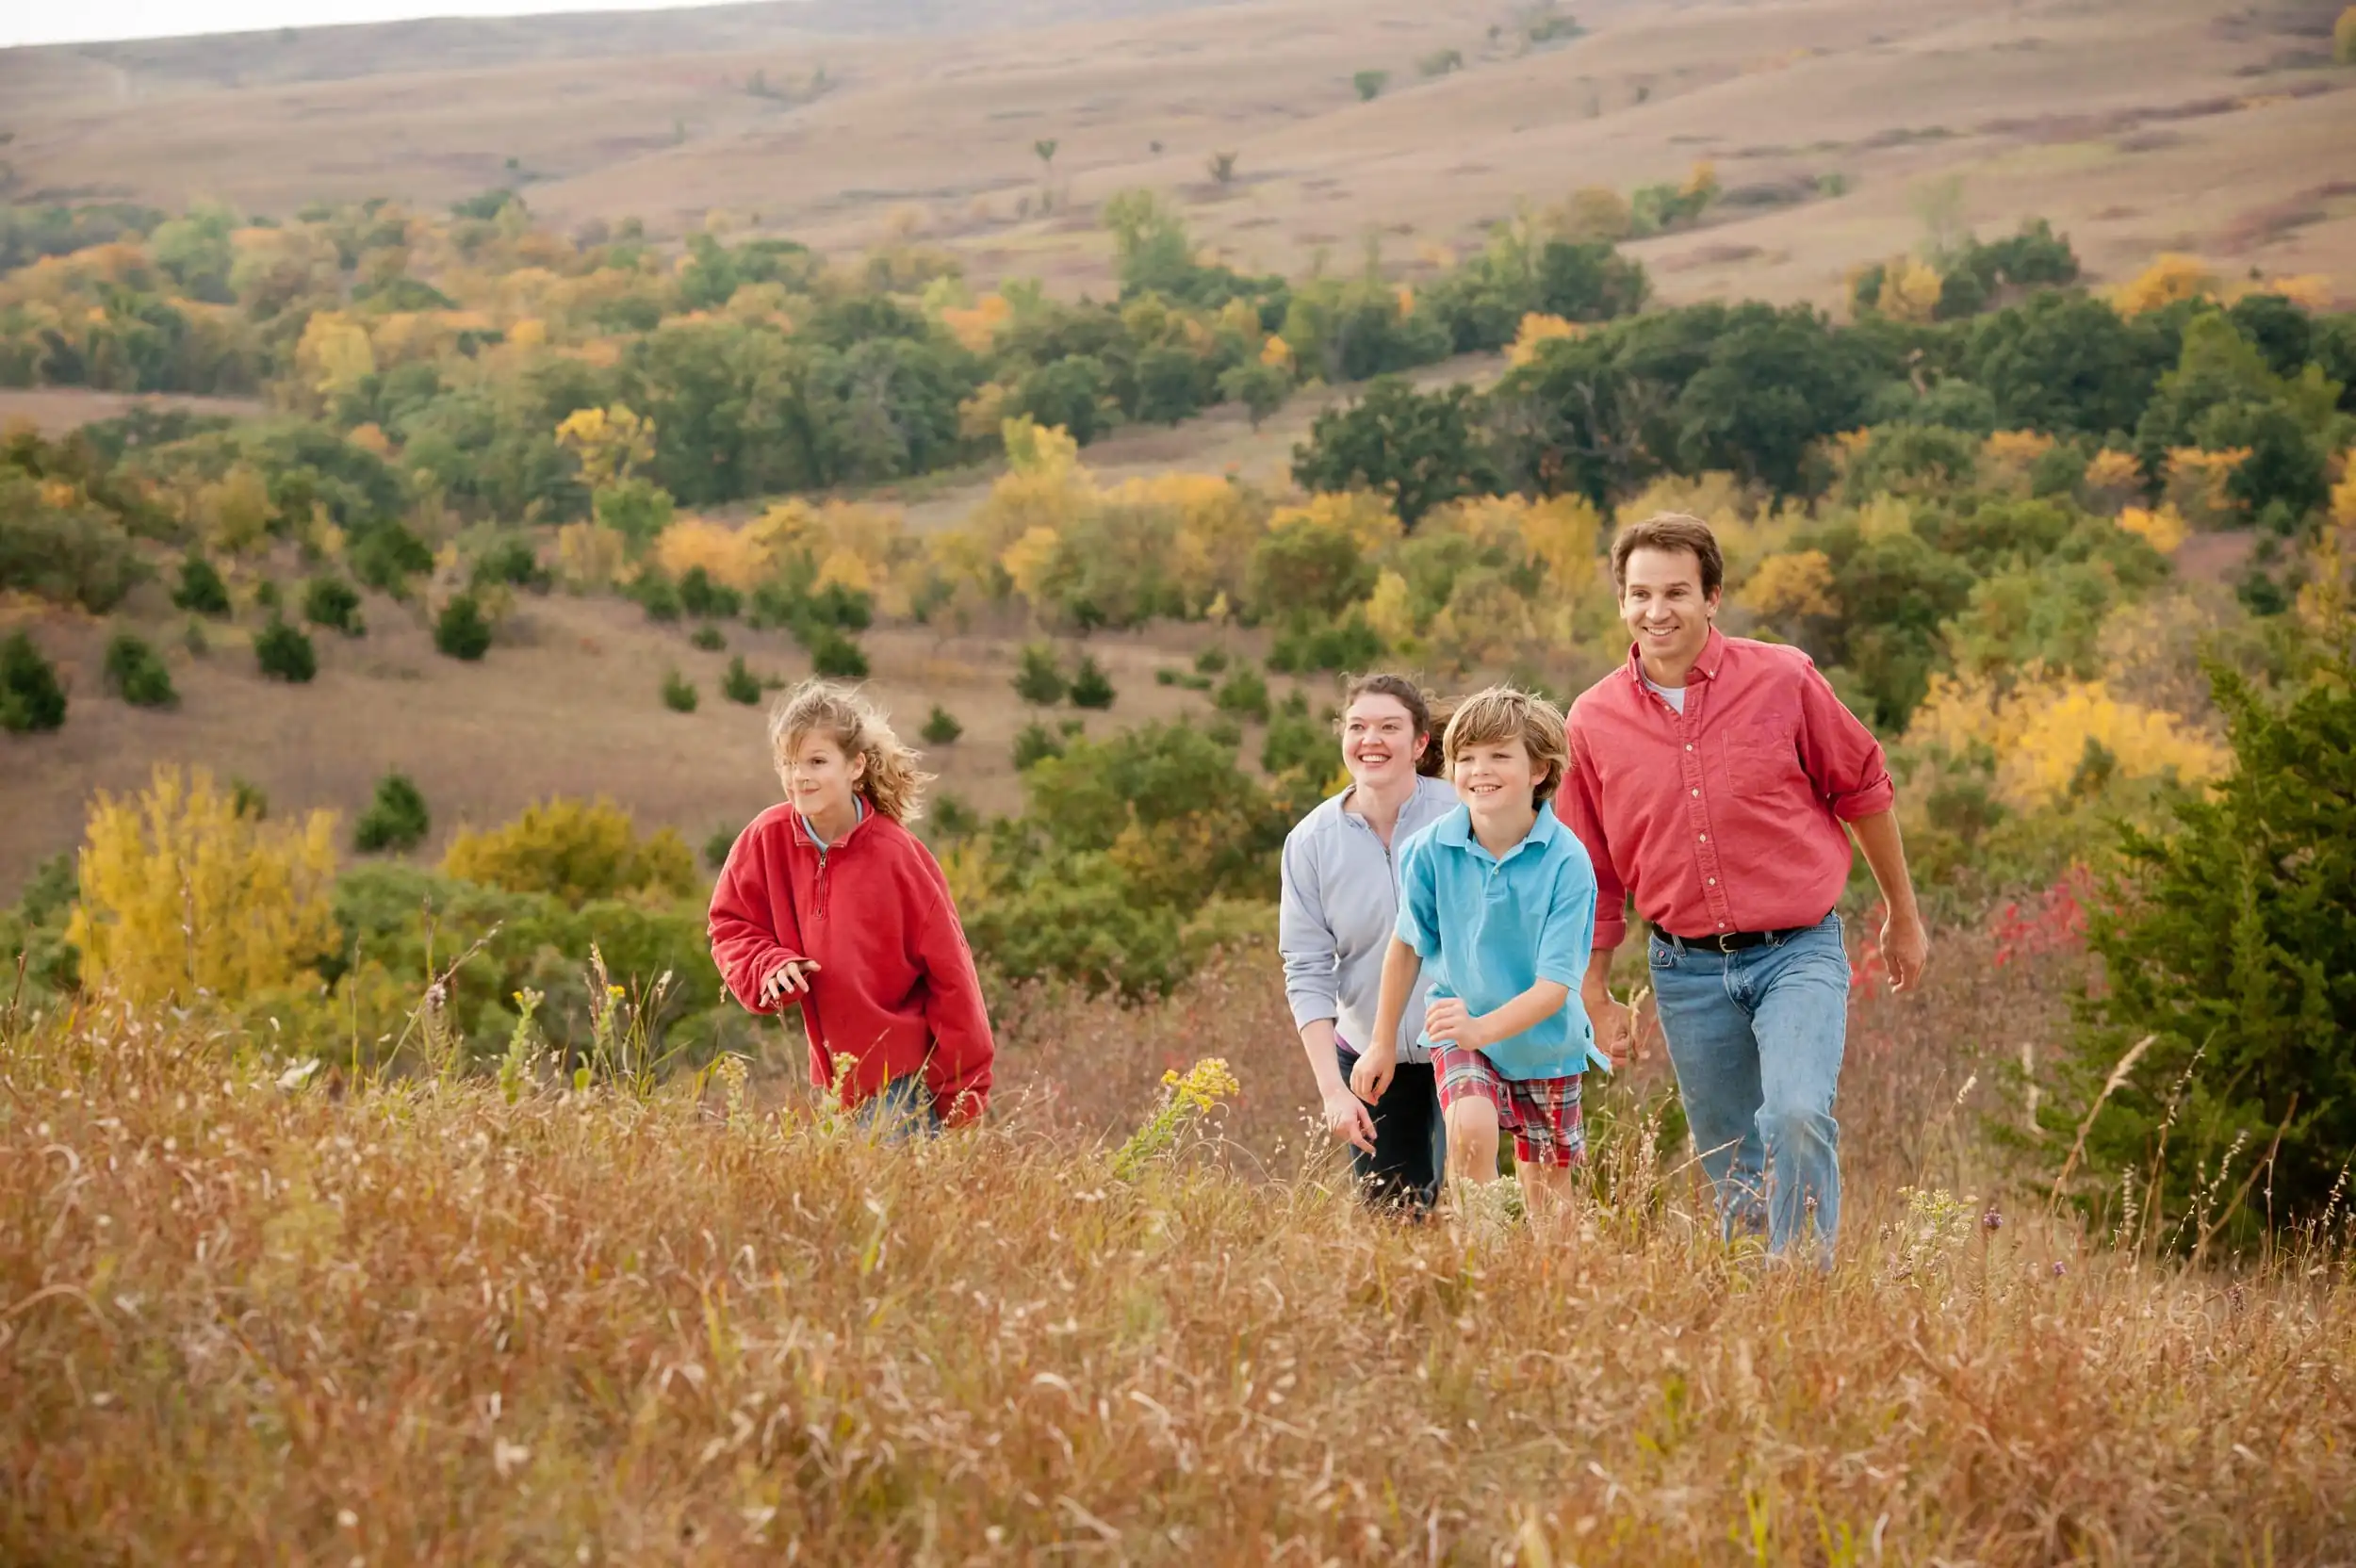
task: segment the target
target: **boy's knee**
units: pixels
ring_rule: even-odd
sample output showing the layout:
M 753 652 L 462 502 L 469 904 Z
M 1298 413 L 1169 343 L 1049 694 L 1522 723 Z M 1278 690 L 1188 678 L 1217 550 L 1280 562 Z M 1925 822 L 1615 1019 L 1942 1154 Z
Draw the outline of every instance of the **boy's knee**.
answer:
M 1496 1137 L 1500 1125 L 1496 1105 L 1485 1100 L 1474 1098 L 1459 1101 L 1446 1109 L 1444 1119 L 1448 1137 L 1453 1140 L 1463 1137 Z

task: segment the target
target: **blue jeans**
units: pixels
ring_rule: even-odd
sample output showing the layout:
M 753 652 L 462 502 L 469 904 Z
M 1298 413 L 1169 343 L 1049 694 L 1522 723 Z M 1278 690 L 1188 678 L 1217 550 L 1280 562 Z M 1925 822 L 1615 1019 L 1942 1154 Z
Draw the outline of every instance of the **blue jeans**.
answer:
M 1693 1140 L 1718 1200 L 1726 1236 L 1765 1230 L 1771 1253 L 1785 1254 L 1799 1241 L 1811 1215 L 1820 1261 L 1829 1262 L 1839 1217 L 1838 1126 L 1831 1113 L 1844 1047 L 1850 970 L 1837 913 L 1814 927 L 1773 942 L 1726 955 L 1653 935 L 1648 953 L 1656 1003 Z
M 885 1143 L 899 1143 L 913 1137 L 937 1135 L 942 1125 L 931 1090 L 920 1074 L 890 1080 L 877 1094 L 858 1105 L 855 1116 L 859 1126 Z

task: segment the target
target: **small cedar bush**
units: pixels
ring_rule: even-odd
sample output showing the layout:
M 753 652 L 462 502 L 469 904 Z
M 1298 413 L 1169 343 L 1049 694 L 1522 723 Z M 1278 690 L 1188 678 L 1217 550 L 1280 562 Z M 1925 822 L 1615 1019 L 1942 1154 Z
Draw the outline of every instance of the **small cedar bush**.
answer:
M 954 743 L 963 734 L 963 725 L 942 706 L 935 704 L 921 731 L 922 738 L 929 744 L 940 745 Z
M 413 780 L 403 774 L 392 773 L 379 780 L 371 805 L 355 822 L 354 845 L 362 853 L 407 852 L 422 841 L 431 829 L 431 815 L 424 796 Z
M 833 627 L 818 628 L 808 643 L 814 673 L 823 678 L 840 679 L 863 679 L 871 673 L 869 661 L 858 642 Z
M 736 617 L 742 607 L 742 598 L 736 590 L 714 580 L 703 565 L 689 567 L 679 580 L 677 592 L 680 605 L 686 613 L 704 619 L 727 619 Z
M 761 698 L 763 688 L 761 679 L 750 672 L 742 655 L 732 658 L 722 681 L 723 694 L 730 701 L 748 706 L 756 705 Z
M 1083 655 L 1069 690 L 1070 698 L 1075 707 L 1093 710 L 1107 710 L 1115 703 L 1117 693 L 1107 675 L 1091 655 Z
M 664 574 L 649 566 L 629 590 L 630 596 L 639 603 L 650 620 L 665 624 L 676 622 L 680 618 L 684 608 L 678 586 Z
M 1214 697 L 1215 705 L 1222 712 L 1265 723 L 1270 714 L 1270 699 L 1266 680 L 1258 671 L 1247 665 L 1239 665 L 1219 687 Z
M 56 730 L 63 725 L 67 708 L 67 695 L 53 665 L 43 658 L 25 633 L 19 631 L 0 644 L 0 727 L 15 734 Z
M 217 568 L 204 557 L 192 555 L 184 559 L 181 564 L 178 582 L 172 595 L 174 607 L 190 613 L 219 618 L 230 615 L 232 606 L 225 582 Z
M 1034 722 L 1025 726 L 1017 735 L 1012 749 L 1012 760 L 1018 771 L 1027 770 L 1040 760 L 1063 755 L 1065 742 L 1056 732 L 1039 723 Z
M 724 825 L 714 830 L 706 841 L 703 852 L 705 862 L 710 869 L 716 872 L 723 868 L 740 834 L 740 829 Z
M 695 686 L 674 669 L 666 673 L 662 688 L 662 698 L 666 707 L 677 712 L 689 713 L 695 711 L 699 704 L 699 694 Z
M 167 667 L 154 647 L 138 635 L 123 631 L 110 640 L 105 658 L 105 673 L 107 686 L 133 707 L 168 708 L 177 704 L 177 694 Z
M 359 594 L 351 584 L 336 577 L 321 576 L 311 579 L 306 586 L 303 604 L 303 617 L 310 625 L 336 629 L 350 638 L 365 634 L 365 623 L 360 613 L 361 602 Z
M 1058 662 L 1053 646 L 1042 642 L 1025 645 L 1020 652 L 1018 669 L 1012 682 L 1015 692 L 1027 703 L 1039 707 L 1052 707 L 1063 700 L 1069 691 L 1069 683 Z
M 275 614 L 254 640 L 254 645 L 259 668 L 265 677 L 295 684 L 308 683 L 316 677 L 318 665 L 315 648 L 308 636 Z
M 698 627 L 690 638 L 691 645 L 704 651 L 715 652 L 724 650 L 727 645 L 725 634 L 715 626 L 707 623 Z
M 493 629 L 472 593 L 462 593 L 451 596 L 435 621 L 434 636 L 436 649 L 445 655 L 465 662 L 477 662 L 483 659 L 491 645 Z

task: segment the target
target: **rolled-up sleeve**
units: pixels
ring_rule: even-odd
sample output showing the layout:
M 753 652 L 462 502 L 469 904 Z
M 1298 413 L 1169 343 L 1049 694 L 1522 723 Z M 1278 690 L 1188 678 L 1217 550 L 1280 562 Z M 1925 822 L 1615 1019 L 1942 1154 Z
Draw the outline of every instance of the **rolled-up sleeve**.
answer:
M 1809 662 L 1801 686 L 1800 758 L 1818 792 L 1841 821 L 1854 821 L 1887 811 L 1893 807 L 1895 791 L 1882 745 L 1868 727 L 1841 700 L 1824 676 Z
M 1297 1029 L 1319 1021 L 1332 1021 L 1338 1017 L 1338 949 L 1324 906 L 1322 885 L 1317 859 L 1308 834 L 1297 834 L 1287 840 L 1282 854 L 1279 939 L 1287 999 Z

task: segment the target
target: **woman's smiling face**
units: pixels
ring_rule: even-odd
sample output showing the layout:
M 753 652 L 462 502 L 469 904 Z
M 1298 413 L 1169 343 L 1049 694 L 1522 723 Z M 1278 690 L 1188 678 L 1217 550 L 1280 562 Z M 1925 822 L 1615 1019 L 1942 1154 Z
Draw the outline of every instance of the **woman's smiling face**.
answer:
M 1342 757 L 1354 786 L 1381 788 L 1410 777 L 1416 772 L 1416 761 L 1431 737 L 1416 735 L 1413 714 L 1398 697 L 1384 693 L 1366 693 L 1350 703 L 1342 719 Z

